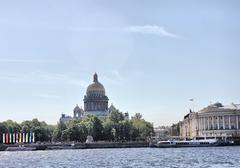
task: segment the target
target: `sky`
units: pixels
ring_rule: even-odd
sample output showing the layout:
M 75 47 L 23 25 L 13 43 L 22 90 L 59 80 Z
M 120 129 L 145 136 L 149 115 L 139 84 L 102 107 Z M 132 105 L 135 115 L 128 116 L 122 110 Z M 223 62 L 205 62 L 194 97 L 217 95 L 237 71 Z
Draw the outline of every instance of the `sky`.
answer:
M 109 99 L 109 104 L 113 103 L 116 108 L 123 112 L 129 112 L 130 116 L 138 112 L 142 114 L 145 120 L 152 122 L 155 126 L 170 125 L 183 119 L 184 115 L 188 113 L 190 108 L 197 111 L 207 106 L 211 102 L 220 102 L 224 104 L 240 103 L 240 80 L 239 76 L 240 68 L 240 0 L 219 0 L 185 1 L 171 0 L 167 1 L 159 0 L 123 0 L 119 1 L 109 0 L 62 1 L 56 0 L 29 1 L 25 0 L 8 1 L 0 0 L 0 122 L 9 119 L 19 122 L 35 118 L 45 121 L 50 124 L 56 124 L 62 113 L 73 116 L 72 111 L 76 104 L 83 107 L 83 98 L 86 93 L 86 88 L 92 81 L 93 74 L 97 71 L 99 80 L 104 86 Z M 195 99 L 191 103 L 189 99 Z

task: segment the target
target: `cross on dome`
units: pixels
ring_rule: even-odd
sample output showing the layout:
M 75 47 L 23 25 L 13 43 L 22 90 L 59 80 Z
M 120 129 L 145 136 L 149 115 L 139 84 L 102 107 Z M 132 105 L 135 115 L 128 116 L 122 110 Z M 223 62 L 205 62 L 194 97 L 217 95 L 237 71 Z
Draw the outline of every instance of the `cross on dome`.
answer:
M 96 72 L 95 73 L 93 77 L 93 82 L 98 82 L 98 76 Z

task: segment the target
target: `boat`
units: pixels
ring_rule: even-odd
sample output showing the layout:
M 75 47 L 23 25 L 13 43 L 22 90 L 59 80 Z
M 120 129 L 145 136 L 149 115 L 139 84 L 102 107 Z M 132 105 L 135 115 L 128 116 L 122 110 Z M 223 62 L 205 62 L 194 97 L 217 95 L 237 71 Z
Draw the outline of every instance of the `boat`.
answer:
M 203 147 L 218 146 L 219 144 L 217 139 L 206 139 L 202 140 L 187 140 L 183 141 L 177 140 L 159 141 L 155 144 L 152 144 L 151 147 L 165 148 L 174 147 Z

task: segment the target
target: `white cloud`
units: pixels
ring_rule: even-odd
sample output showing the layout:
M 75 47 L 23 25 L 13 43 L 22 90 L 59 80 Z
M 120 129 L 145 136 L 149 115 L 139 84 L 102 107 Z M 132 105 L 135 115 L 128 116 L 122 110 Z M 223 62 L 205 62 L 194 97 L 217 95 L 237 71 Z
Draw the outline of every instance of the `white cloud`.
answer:
M 133 26 L 127 27 L 127 31 L 135 33 L 150 34 L 156 35 L 169 37 L 174 38 L 178 38 L 179 36 L 175 34 L 168 32 L 164 27 L 155 25 L 145 25 L 143 26 Z

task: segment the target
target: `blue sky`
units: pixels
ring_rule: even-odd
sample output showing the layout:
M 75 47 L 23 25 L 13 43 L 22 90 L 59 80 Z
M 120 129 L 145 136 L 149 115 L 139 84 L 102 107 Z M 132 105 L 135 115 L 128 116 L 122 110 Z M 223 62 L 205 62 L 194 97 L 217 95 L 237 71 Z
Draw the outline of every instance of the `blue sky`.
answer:
M 157 125 L 169 125 L 182 119 L 192 106 L 197 111 L 212 102 L 219 101 L 225 104 L 240 103 L 240 80 L 239 75 L 240 65 L 240 21 L 240 4 L 238 0 L 198 1 L 123 0 L 119 1 L 25 1 L 0 1 L 0 121 L 11 119 L 20 122 L 27 119 L 37 118 L 55 125 L 62 112 L 72 116 L 72 110 L 76 104 L 83 105 L 82 101 L 87 86 L 92 80 L 93 72 L 98 72 L 100 82 L 104 85 L 111 104 L 112 103 L 123 112 L 127 111 L 132 115 L 137 112 L 142 113 L 145 119 Z M 194 103 L 189 102 L 189 98 L 194 98 Z

